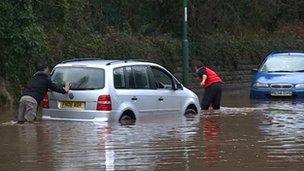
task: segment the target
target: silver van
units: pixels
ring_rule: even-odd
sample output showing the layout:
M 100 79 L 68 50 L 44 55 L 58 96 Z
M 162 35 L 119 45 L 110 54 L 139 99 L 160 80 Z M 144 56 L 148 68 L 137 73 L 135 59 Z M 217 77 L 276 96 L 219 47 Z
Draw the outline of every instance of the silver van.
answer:
M 75 59 L 64 61 L 56 65 L 51 74 L 51 79 L 56 83 L 63 86 L 67 82 L 71 82 L 71 91 L 67 94 L 62 94 L 54 92 L 48 92 L 42 103 L 42 118 L 46 120 L 64 120 L 87 121 L 106 121 L 113 122 L 138 121 L 144 118 L 171 114 L 175 115 L 192 113 L 196 115 L 200 110 L 199 100 L 196 94 L 183 86 L 173 75 L 160 65 L 154 63 L 131 60 L 112 60 L 90 59 Z

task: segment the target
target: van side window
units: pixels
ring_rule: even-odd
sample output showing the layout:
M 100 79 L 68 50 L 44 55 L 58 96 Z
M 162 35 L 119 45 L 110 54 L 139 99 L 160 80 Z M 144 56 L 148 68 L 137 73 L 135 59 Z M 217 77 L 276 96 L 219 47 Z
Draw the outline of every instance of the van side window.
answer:
M 127 83 L 127 87 L 130 89 L 135 89 L 135 83 L 133 71 L 132 67 L 128 67 L 130 66 L 126 67 L 125 68 L 126 74 L 125 72 Z
M 151 66 L 154 77 L 156 86 L 158 89 L 173 89 L 173 83 L 174 85 L 172 77 L 165 71 L 163 69 L 156 67 L 152 67 Z
M 118 68 L 114 69 L 113 76 L 114 74 L 114 87 L 118 89 L 123 89 L 127 88 L 126 83 L 124 68 L 120 67 L 122 68 Z
M 138 89 L 149 89 L 152 87 L 150 86 L 149 71 L 148 66 L 132 66 L 134 76 L 135 88 Z

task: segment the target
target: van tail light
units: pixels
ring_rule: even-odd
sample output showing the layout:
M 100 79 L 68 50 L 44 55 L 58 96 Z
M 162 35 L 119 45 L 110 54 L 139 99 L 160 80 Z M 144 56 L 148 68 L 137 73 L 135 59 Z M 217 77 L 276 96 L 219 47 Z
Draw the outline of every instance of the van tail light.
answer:
M 98 97 L 96 110 L 101 111 L 110 111 L 112 110 L 111 99 L 110 95 L 102 95 Z
M 47 92 L 46 94 L 42 101 L 42 108 L 50 109 L 49 108 L 49 100 Z

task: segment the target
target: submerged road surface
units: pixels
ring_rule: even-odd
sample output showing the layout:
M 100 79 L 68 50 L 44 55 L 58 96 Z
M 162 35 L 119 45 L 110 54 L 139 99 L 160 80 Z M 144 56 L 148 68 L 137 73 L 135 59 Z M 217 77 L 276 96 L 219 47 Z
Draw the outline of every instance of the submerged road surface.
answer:
M 12 117 L 13 112 L 2 110 L 0 116 L 0 170 L 136 170 L 270 170 L 303 170 L 304 166 L 304 102 L 283 101 L 252 103 L 249 99 L 247 90 L 241 91 L 229 91 L 224 94 L 223 107 L 220 111 L 212 112 L 203 112 L 196 116 L 187 118 L 181 115 L 163 117 L 145 121 L 132 125 L 124 126 L 117 124 L 108 124 L 84 122 L 40 121 L 35 124 L 13 125 L 4 124 Z

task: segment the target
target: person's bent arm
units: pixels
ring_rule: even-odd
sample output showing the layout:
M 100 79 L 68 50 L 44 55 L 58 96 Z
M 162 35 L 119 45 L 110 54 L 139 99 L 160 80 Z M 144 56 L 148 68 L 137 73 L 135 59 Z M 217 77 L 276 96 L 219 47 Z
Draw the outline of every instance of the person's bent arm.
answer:
M 70 88 L 69 84 L 66 84 L 65 87 L 61 87 L 57 85 L 50 80 L 49 81 L 49 89 L 56 92 L 64 94 L 68 93 L 68 92 Z
M 204 86 L 205 84 L 206 78 L 207 80 L 207 75 L 204 74 L 202 77 L 201 86 Z

